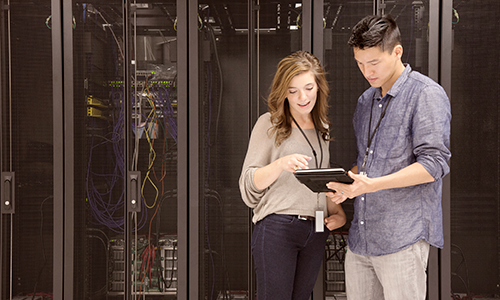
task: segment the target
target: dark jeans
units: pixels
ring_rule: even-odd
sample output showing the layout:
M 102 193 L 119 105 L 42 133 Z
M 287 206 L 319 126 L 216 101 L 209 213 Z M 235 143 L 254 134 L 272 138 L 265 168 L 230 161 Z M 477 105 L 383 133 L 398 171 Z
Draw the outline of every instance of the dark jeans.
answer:
M 252 238 L 252 251 L 254 259 L 257 279 L 257 300 L 308 300 L 312 292 L 324 256 L 325 246 L 329 231 L 325 226 L 323 233 L 315 233 L 315 221 L 301 220 L 294 216 L 273 214 L 256 223 Z

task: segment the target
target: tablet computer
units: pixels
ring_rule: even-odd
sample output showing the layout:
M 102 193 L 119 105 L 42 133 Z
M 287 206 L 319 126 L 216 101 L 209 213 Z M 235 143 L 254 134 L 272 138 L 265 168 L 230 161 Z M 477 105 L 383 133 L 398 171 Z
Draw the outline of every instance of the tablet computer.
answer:
M 300 169 L 295 171 L 295 176 L 300 182 L 304 184 L 310 189 L 314 192 L 328 192 L 333 191 L 326 187 L 326 183 L 333 181 L 347 184 L 351 184 L 353 180 L 347 173 L 343 168 L 324 168 L 320 169 Z

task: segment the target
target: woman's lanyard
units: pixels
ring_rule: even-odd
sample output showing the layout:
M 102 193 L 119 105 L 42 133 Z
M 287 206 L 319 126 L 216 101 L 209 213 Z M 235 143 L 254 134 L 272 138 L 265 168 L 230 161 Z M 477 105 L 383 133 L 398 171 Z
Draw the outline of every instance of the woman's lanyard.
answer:
M 324 211 L 322 207 L 320 205 L 320 194 L 318 191 L 317 195 L 317 199 L 315 215 L 315 228 L 316 232 L 324 232 Z M 315 152 L 314 148 L 302 129 L 292 115 L 292 118 L 294 122 L 308 143 L 311 148 L 312 151 L 315 158 L 316 166 L 316 168 L 320 168 L 322 164 L 323 158 L 323 151 L 320 140 L 319 134 L 313 120 L 314 127 L 315 129 L 319 147 L 321 152 L 321 159 L 318 164 L 318 161 L 316 151 Z
M 302 134 L 305 138 L 307 142 L 311 148 L 313 154 L 315 158 L 316 166 L 316 168 L 320 168 L 323 158 L 323 149 L 322 149 L 318 131 L 317 130 L 315 126 L 314 121 L 313 122 L 315 128 L 316 134 L 318 140 L 318 144 L 320 149 L 321 155 L 321 160 L 318 165 L 318 161 L 316 152 L 314 148 L 302 129 L 292 115 L 292 119 Z
M 372 134 L 371 132 L 371 128 L 373 109 L 375 99 L 373 98 L 370 112 L 370 116 L 368 132 L 368 139 L 366 151 L 364 157 L 363 163 L 359 174 L 364 175 L 366 175 L 366 164 L 369 152 L 370 147 L 374 137 L 379 127 L 381 122 L 385 115 L 390 102 L 392 100 L 392 96 L 389 96 L 389 99 L 379 119 L 373 132 Z

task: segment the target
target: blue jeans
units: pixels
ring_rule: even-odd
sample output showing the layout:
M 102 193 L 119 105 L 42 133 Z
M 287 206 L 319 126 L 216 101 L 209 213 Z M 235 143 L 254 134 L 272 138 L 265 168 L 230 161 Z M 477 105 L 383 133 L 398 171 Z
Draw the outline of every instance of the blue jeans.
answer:
M 325 226 L 324 232 L 315 233 L 315 221 L 309 220 L 300 220 L 296 216 L 272 214 L 259 221 L 255 226 L 252 238 L 252 251 L 254 259 L 257 282 L 257 300 L 308 300 L 314 287 L 325 252 L 325 246 L 329 231 Z
M 346 291 L 348 300 L 426 300 L 426 271 L 430 246 L 425 240 L 421 240 L 405 249 L 395 253 L 381 256 L 364 256 L 355 254 L 349 250 L 347 251 L 345 261 Z

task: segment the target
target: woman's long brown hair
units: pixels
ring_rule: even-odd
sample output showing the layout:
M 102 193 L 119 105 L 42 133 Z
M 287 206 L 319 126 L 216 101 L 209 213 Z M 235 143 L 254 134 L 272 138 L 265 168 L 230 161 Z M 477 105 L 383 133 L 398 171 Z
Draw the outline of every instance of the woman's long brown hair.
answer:
M 330 122 L 328 118 L 328 112 L 329 106 L 328 102 L 329 88 L 324 71 L 318 59 L 313 55 L 306 51 L 298 51 L 291 54 L 280 61 L 272 84 L 270 93 L 267 101 L 273 127 L 270 128 L 269 134 L 276 133 L 275 143 L 278 147 L 287 138 L 291 135 L 291 115 L 288 100 L 286 97 L 291 80 L 296 76 L 305 72 L 312 72 L 315 78 L 316 83 L 318 86 L 318 93 L 316 103 L 311 113 L 313 121 L 317 129 L 324 140 L 330 140 L 329 135 Z

